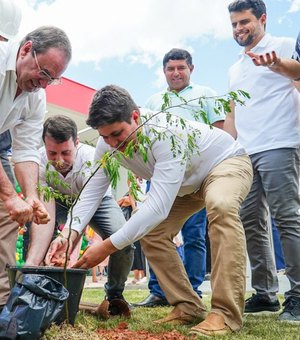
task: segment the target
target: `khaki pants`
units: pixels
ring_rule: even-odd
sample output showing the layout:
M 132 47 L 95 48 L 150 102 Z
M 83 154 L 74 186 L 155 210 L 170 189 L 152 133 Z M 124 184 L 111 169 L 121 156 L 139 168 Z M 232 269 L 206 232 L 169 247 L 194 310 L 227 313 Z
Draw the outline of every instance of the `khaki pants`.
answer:
M 18 225 L 16 222 L 12 221 L 4 206 L 3 201 L 0 200 L 0 306 L 5 304 L 9 295 L 10 291 L 8 278 L 6 270 L 5 271 L 6 264 L 15 265 L 16 263 L 16 243 L 18 232 Z
M 206 206 L 209 223 L 209 234 L 211 246 L 211 259 L 212 271 L 211 275 L 212 297 L 211 303 L 213 311 L 223 316 L 227 325 L 233 330 L 239 330 L 242 326 L 242 319 L 244 304 L 246 269 L 246 251 L 244 230 L 239 215 L 240 206 L 250 189 L 253 175 L 251 162 L 248 156 L 239 156 L 225 160 L 219 164 L 211 171 L 202 184 L 198 192 L 182 197 L 177 197 L 167 219 L 158 226 L 141 240 L 142 246 L 146 256 L 170 304 L 177 306 L 183 311 L 191 315 L 196 315 L 205 308 L 199 297 L 193 290 L 181 261 L 176 251 L 173 238 L 180 230 L 185 221 L 193 214 Z

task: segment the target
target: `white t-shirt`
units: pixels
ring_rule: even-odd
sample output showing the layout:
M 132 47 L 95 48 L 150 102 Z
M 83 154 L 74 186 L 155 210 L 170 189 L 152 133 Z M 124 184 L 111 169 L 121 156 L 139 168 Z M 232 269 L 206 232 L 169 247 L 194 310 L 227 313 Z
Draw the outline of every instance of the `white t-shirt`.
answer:
M 252 154 L 268 150 L 289 147 L 297 147 L 300 143 L 300 95 L 294 86 L 291 80 L 276 73 L 270 70 L 266 67 L 259 66 L 255 66 L 249 56 L 242 52 L 239 56 L 239 60 L 229 69 L 229 83 L 230 91 L 236 91 L 240 89 L 248 92 L 251 98 L 245 100 L 245 106 L 236 105 L 235 110 L 235 124 L 238 135 L 237 139 L 245 148 L 248 154 Z M 295 40 L 288 38 L 271 37 L 268 33 L 263 38 L 251 51 L 257 54 L 265 54 L 266 52 L 275 51 L 279 57 L 287 58 L 291 58 L 295 47 Z

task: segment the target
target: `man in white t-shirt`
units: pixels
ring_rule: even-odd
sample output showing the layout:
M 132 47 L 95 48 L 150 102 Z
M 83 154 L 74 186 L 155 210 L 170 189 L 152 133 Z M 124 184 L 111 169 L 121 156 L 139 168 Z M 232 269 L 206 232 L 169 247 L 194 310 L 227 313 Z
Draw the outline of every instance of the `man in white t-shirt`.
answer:
M 276 296 L 278 289 L 278 280 L 271 245 L 268 224 L 268 207 L 278 229 L 283 250 L 286 267 L 286 273 L 292 288 L 285 293 L 284 309 L 279 317 L 280 321 L 300 322 L 300 208 L 299 189 L 300 127 L 300 97 L 293 81 L 272 71 L 270 67 L 256 67 L 247 52 L 263 55 L 270 51 L 275 51 L 279 58 L 291 58 L 293 54 L 295 45 L 294 39 L 274 37 L 265 33 L 266 19 L 266 7 L 262 0 L 239 0 L 231 3 L 228 7 L 232 25 L 234 38 L 240 46 L 244 47 L 239 56 L 239 60 L 230 68 L 229 75 L 230 91 L 241 89 L 249 93 L 251 98 L 246 100 L 244 106 L 236 106 L 226 117 L 224 128 L 234 136 L 243 145 L 250 156 L 254 171 L 254 178 L 251 190 L 241 209 L 241 216 L 245 230 L 247 241 L 247 248 L 252 270 L 252 286 L 257 292 L 245 302 L 245 313 L 276 312 L 280 309 L 280 304 Z
M 41 158 L 39 176 L 39 186 L 54 190 L 61 196 L 44 203 L 51 217 L 49 224 L 41 226 L 33 223 L 30 228 L 30 244 L 28 254 L 26 261 L 26 265 L 39 265 L 44 259 L 53 235 L 55 225 L 65 224 L 70 206 L 67 202 L 74 201 L 90 176 L 93 170 L 93 163 L 95 148 L 88 145 L 79 143 L 76 124 L 71 118 L 61 115 L 57 115 L 49 118 L 44 122 L 43 135 L 44 146 L 40 151 Z M 104 288 L 106 293 L 106 297 L 109 302 L 116 299 L 123 299 L 122 295 L 129 272 L 130 272 L 133 260 L 133 247 L 129 244 L 128 246 L 110 256 L 108 266 L 108 279 Z M 87 223 L 104 239 L 109 237 L 123 226 L 125 220 L 122 212 L 112 195 L 110 186 L 105 194 L 101 203 L 97 206 L 93 215 Z M 81 214 L 78 218 L 82 218 Z
M 110 85 L 99 90 L 95 95 L 91 105 L 87 124 L 98 130 L 100 137 L 96 148 L 95 159 L 100 161 L 103 156 L 113 153 L 120 164 L 129 169 L 136 175 L 147 180 L 151 180 L 151 186 L 146 199 L 140 206 L 137 212 L 126 222 L 124 226 L 101 244 L 91 246 L 74 266 L 84 268 L 92 267 L 114 252 L 127 246 L 132 242 L 140 239 L 145 254 L 156 275 L 169 303 L 175 307 L 168 316 L 155 322 L 162 323 L 182 324 L 192 322 L 199 317 L 205 320 L 192 329 L 192 333 L 217 334 L 225 334 L 241 329 L 244 302 L 246 267 L 245 236 L 239 216 L 240 205 L 246 196 L 252 182 L 252 170 L 251 163 L 243 148 L 230 135 L 218 128 L 212 128 L 205 124 L 186 120 L 164 113 L 156 115 L 151 111 L 139 109 L 127 91 L 115 85 Z M 177 252 L 173 239 L 188 218 L 206 205 L 210 228 L 212 256 L 212 310 L 206 317 L 206 309 L 197 293 L 193 289 L 188 279 L 182 262 Z M 102 165 L 84 189 L 80 200 L 74 207 L 73 216 L 81 216 L 80 220 L 72 219 L 71 239 L 77 239 L 87 222 L 93 214 L 95 208 L 101 201 L 110 183 L 105 171 L 111 169 L 110 176 L 116 178 L 115 163 L 110 163 L 111 155 Z M 51 243 L 46 259 L 48 263 L 59 261 L 66 249 L 66 240 L 59 237 Z M 63 230 L 63 235 L 67 234 L 69 230 Z

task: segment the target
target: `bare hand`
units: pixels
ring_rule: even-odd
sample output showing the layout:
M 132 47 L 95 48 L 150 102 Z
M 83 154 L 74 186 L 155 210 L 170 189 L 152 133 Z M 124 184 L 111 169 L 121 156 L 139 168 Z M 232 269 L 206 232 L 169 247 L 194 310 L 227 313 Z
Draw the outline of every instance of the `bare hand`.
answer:
M 16 195 L 11 198 L 5 201 L 5 205 L 13 221 L 19 222 L 17 223 L 22 226 L 23 225 L 27 222 L 31 222 L 33 218 L 33 210 L 32 206 L 18 196 Z
M 263 55 L 259 55 L 249 51 L 250 52 L 246 52 L 246 53 L 252 60 L 255 65 L 258 66 L 272 67 L 276 65 L 279 61 L 280 60 L 277 56 L 275 51 L 270 52 L 272 53 L 267 53 Z
M 32 200 L 33 216 L 33 221 L 37 224 L 47 224 L 50 220 L 50 216 L 48 212 L 40 200 L 34 199 L 36 200 Z
M 73 268 L 77 268 L 86 269 L 92 268 L 102 262 L 106 257 L 110 255 L 111 254 L 104 250 L 103 243 L 103 242 L 99 243 L 95 243 L 87 248 L 81 257 L 73 266 Z
M 126 207 L 131 206 L 131 201 L 129 196 L 125 196 L 121 198 L 117 201 L 117 204 L 121 207 Z
M 57 238 L 53 240 L 51 244 L 45 257 L 45 264 L 49 266 L 64 266 L 66 260 L 66 256 L 70 257 L 69 256 L 73 247 L 73 243 L 71 239 L 69 240 L 70 244 L 69 246 L 68 255 L 67 253 L 68 239 L 64 237 L 60 236 L 57 237 Z

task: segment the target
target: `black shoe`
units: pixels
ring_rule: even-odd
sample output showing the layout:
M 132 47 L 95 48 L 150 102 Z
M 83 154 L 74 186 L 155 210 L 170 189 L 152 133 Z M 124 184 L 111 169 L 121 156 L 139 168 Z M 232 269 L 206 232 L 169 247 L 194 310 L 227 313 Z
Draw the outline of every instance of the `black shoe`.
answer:
M 252 313 L 271 312 L 276 312 L 280 310 L 280 304 L 278 300 L 271 302 L 266 296 L 257 294 L 252 294 L 252 297 L 251 297 L 246 300 L 244 312 L 247 313 Z
M 294 323 L 300 323 L 300 297 L 295 297 L 291 296 L 287 298 L 283 304 L 284 308 L 282 312 L 279 317 L 279 321 L 289 322 Z
M 138 303 L 132 304 L 135 307 L 153 307 L 164 306 L 168 306 L 170 305 L 166 299 L 167 298 L 161 298 L 152 294 L 151 294 L 142 301 Z

